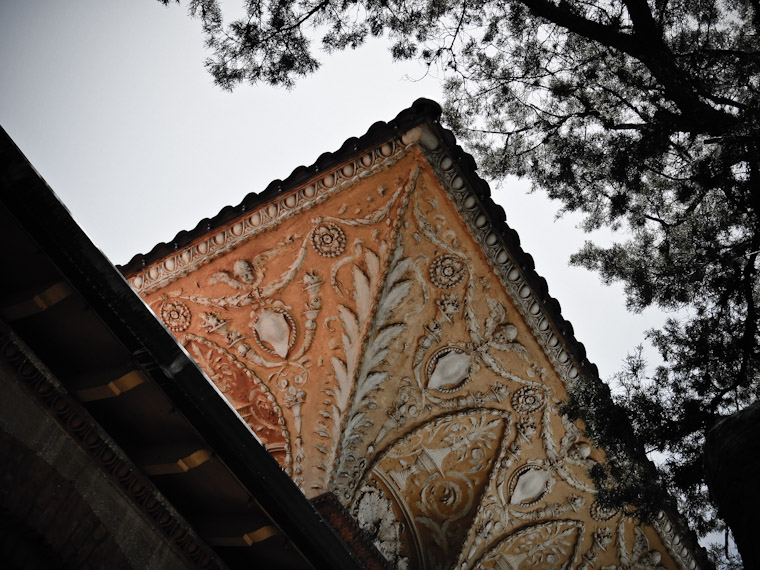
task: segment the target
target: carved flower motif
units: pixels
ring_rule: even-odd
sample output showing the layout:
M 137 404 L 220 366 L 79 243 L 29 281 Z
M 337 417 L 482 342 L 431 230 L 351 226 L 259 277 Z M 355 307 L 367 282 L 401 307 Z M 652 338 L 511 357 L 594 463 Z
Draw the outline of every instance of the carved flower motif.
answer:
M 394 567 L 403 570 L 408 569 L 408 558 L 400 555 L 401 543 L 401 525 L 396 519 L 391 501 L 376 487 L 368 485 L 364 485 L 361 490 L 361 495 L 357 505 L 354 509 L 354 515 L 361 529 L 365 531 L 373 540 L 374 544 L 385 558 L 392 563 Z
M 444 289 L 453 287 L 461 281 L 465 275 L 466 269 L 464 261 L 460 257 L 453 255 L 440 255 L 432 262 L 429 273 L 431 281 L 439 288 Z
M 312 232 L 311 241 L 314 248 L 319 254 L 325 257 L 336 257 L 340 255 L 345 251 L 346 245 L 346 236 L 343 230 L 335 224 L 330 222 L 323 222 L 316 226 Z
M 159 311 L 160 316 L 165 325 L 173 332 L 181 332 L 185 330 L 189 327 L 191 319 L 191 311 L 184 303 L 174 300 L 165 300 L 162 304 Z
M 605 522 L 613 518 L 617 513 L 617 509 L 612 509 L 603 507 L 595 500 L 590 507 L 590 511 L 591 517 L 595 520 L 599 522 Z
M 513 395 L 511 401 L 513 407 L 518 413 L 525 414 L 530 414 L 540 409 L 544 404 L 544 394 L 537 388 L 533 386 L 524 386 L 516 391 Z

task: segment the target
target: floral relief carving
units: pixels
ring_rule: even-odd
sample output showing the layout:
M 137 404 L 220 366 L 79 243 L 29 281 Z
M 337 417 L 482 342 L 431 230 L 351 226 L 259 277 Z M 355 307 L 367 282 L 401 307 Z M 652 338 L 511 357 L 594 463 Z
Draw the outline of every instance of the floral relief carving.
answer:
M 289 435 L 282 412 L 274 396 L 256 374 L 223 348 L 208 340 L 189 333 L 185 341 L 185 347 L 198 364 L 253 430 L 266 447 L 285 468 L 290 469 L 292 460 L 290 448 Z
M 432 262 L 429 272 L 431 281 L 439 288 L 444 289 L 448 289 L 453 287 L 460 283 L 467 273 L 467 268 L 461 257 L 454 255 L 439 255 Z
M 366 413 L 365 408 L 370 405 L 373 393 L 379 390 L 389 373 L 382 368 L 389 353 L 391 344 L 405 328 L 405 323 L 394 320 L 394 311 L 407 295 L 411 287 L 411 283 L 405 276 L 412 260 L 404 256 L 404 249 L 399 246 L 394 253 L 376 308 L 372 330 L 368 335 L 370 340 L 365 344 L 360 366 L 357 371 L 352 401 L 347 410 L 347 423 L 344 428 L 333 475 L 333 488 L 340 489 L 345 499 L 351 496 L 359 480 L 363 466 L 359 464 L 356 448 L 361 441 L 364 428 L 371 426 L 365 421 Z M 349 331 L 354 327 L 348 312 L 343 311 L 347 321 L 344 325 Z
M 531 385 L 524 386 L 515 391 L 511 398 L 512 407 L 520 414 L 531 414 L 541 409 L 545 402 L 545 396 L 540 388 Z
M 520 312 L 563 382 L 571 385 L 581 379 L 577 364 L 570 356 L 545 315 L 541 304 L 528 284 L 523 269 L 515 262 L 511 253 L 489 225 L 487 215 L 482 205 L 458 170 L 456 163 L 441 146 L 423 146 L 429 160 L 474 237 L 489 259 L 495 272 L 499 275 L 504 286 L 517 305 Z M 560 450 L 556 445 L 547 443 L 550 438 L 547 434 L 543 434 L 546 452 L 557 462 L 556 471 L 562 478 L 580 491 L 593 494 L 593 489 L 581 482 L 565 468 L 565 464 L 587 467 L 593 462 L 589 446 L 577 439 Z M 655 523 L 655 528 L 673 556 L 674 563 L 684 569 L 697 567 L 693 555 L 676 537 L 673 526 L 664 513 Z M 516 340 L 514 328 L 507 328 L 496 334 L 496 342 L 518 353 L 522 352 L 519 346 L 509 346 Z M 609 542 L 609 528 L 603 527 L 594 533 L 594 542 L 597 546 L 592 559 L 602 552 Z M 644 531 L 636 525 L 636 533 L 645 538 Z M 580 568 L 590 568 L 589 563 L 585 562 Z M 620 568 L 634 567 L 624 564 Z M 465 564 L 462 568 L 479 566 L 469 566 Z M 655 559 L 661 554 L 655 553 Z
M 197 243 L 181 249 L 165 258 L 141 270 L 129 280 L 132 287 L 142 295 L 147 295 L 196 270 L 211 257 L 233 249 L 252 237 L 259 235 L 278 223 L 298 215 L 328 197 L 349 189 L 369 176 L 383 171 L 407 156 L 409 145 L 420 138 L 420 128 L 415 128 L 357 158 L 351 163 L 324 173 L 318 178 L 307 183 L 302 187 L 222 228 Z
M 385 240 L 378 240 L 378 229 L 372 231 L 372 240 L 378 243 L 376 251 L 358 239 L 354 244 L 353 252 L 334 264 L 330 276 L 330 284 L 340 300 L 337 306 L 337 314 L 325 319 L 325 329 L 334 332 L 340 331 L 340 344 L 334 347 L 343 349 L 330 357 L 333 381 L 322 391 L 327 397 L 315 434 L 322 440 L 316 447 L 322 457 L 316 467 L 326 475 L 323 483 L 313 485 L 314 489 L 324 490 L 329 487 L 347 502 L 361 477 L 357 475 L 363 468 L 356 447 L 369 424 L 366 418 L 366 406 L 372 406 L 372 397 L 388 374 L 379 369 L 389 352 L 389 346 L 404 328 L 404 323 L 395 321 L 391 314 L 408 293 L 409 283 L 405 276 L 410 263 L 397 243 L 398 227 L 392 223 L 389 214 L 393 207 L 405 210 L 410 196 L 416 188 L 420 168 L 414 167 L 405 178 L 397 179 L 398 186 L 387 201 L 361 218 L 315 218 L 315 223 L 334 223 L 354 227 L 369 227 L 384 223 L 391 231 Z M 352 289 L 338 278 L 338 273 L 343 270 L 350 273 Z M 380 187 L 377 194 L 384 196 L 388 188 Z M 337 321 L 341 329 L 333 328 Z
M 175 299 L 167 299 L 161 303 L 159 310 L 160 318 L 167 327 L 173 332 L 183 332 L 190 326 L 191 318 L 191 312 L 188 306 L 181 302 Z
M 437 176 L 446 190 L 447 196 L 451 200 L 481 249 L 487 255 L 494 270 L 500 277 L 503 285 L 517 305 L 520 311 L 563 381 L 573 383 L 579 378 L 579 371 L 550 325 L 550 321 L 546 317 L 539 301 L 535 297 L 522 269 L 515 261 L 512 254 L 488 222 L 488 215 L 477 197 L 458 170 L 456 163 L 441 146 L 431 147 L 423 145 L 424 151 Z
M 384 493 L 375 486 L 365 484 L 360 490 L 360 497 L 353 511 L 354 516 L 362 530 L 366 532 L 385 559 L 397 570 L 407 570 L 409 566 L 409 558 L 401 553 L 403 526 L 397 519 L 392 501 L 386 497 Z
M 549 419 L 560 415 L 554 405 L 547 405 L 545 389 L 537 384 L 527 384 L 515 391 L 510 400 L 524 397 L 529 391 L 522 388 L 535 389 L 540 396 L 537 402 L 531 399 L 529 409 L 533 410 L 530 415 L 522 415 L 516 425 L 515 434 L 495 472 L 495 486 L 483 499 L 480 513 L 470 539 L 470 546 L 462 552 L 458 565 L 461 570 L 473 567 L 469 563 L 484 553 L 484 545 L 498 541 L 510 527 L 519 528 L 523 524 L 564 517 L 569 513 L 581 516 L 586 512 L 586 505 L 593 501 L 593 489 L 573 474 L 565 464 L 573 462 L 583 444 L 576 426 L 563 417 L 563 424 L 567 431 L 563 434 L 556 434 Z M 543 448 L 543 459 L 520 460 L 526 450 L 534 449 L 537 443 Z M 585 555 L 596 556 L 601 552 L 597 548 L 594 552 L 588 551 Z M 556 441 L 557 435 L 562 435 L 560 444 Z M 495 525 L 492 520 L 499 520 L 503 524 Z M 531 374 L 544 374 L 540 370 Z M 543 407 L 543 414 L 536 414 Z M 538 432 L 542 435 L 535 439 Z M 582 461 L 589 461 L 588 456 Z
M 592 541 L 591 545 L 588 549 L 582 556 L 582 560 L 576 569 L 581 570 L 591 570 L 596 567 L 596 563 L 599 556 L 606 551 L 613 539 L 613 531 L 608 527 L 598 527 L 592 533 Z
M 495 410 L 477 409 L 436 418 L 419 427 L 381 452 L 356 497 L 352 511 L 356 512 L 364 499 L 363 491 L 368 485 L 387 488 L 390 500 L 396 504 L 394 511 L 403 513 L 408 539 L 398 550 L 410 559 L 410 567 L 436 569 L 451 568 L 473 520 L 482 494 L 490 478 L 491 471 L 501 451 L 501 443 L 509 430 L 509 417 Z
M 345 233 L 337 224 L 330 222 L 323 222 L 315 226 L 312 231 L 311 240 L 312 245 L 316 252 L 322 256 L 330 258 L 339 256 L 345 251 L 347 242 Z
M 473 565 L 473 568 L 483 569 L 514 570 L 540 569 L 549 570 L 570 569 L 575 563 L 579 555 L 580 539 L 584 531 L 584 523 L 574 520 L 559 520 L 541 523 L 521 529 L 508 536 L 495 546 Z

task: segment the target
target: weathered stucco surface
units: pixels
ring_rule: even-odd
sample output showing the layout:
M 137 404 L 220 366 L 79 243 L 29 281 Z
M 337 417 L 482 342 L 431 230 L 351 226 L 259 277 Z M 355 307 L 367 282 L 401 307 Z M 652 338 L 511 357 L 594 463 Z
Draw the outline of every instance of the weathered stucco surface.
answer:
M 285 194 L 129 277 L 131 282 L 309 498 L 330 490 L 345 504 L 395 568 L 694 568 L 693 561 L 662 521 L 659 531 L 598 507 L 586 469 L 604 454 L 583 438 L 581 429 L 558 413 L 567 381 L 583 381 L 570 357 L 499 240 L 448 158 L 439 152 L 422 127 L 359 155 L 345 165 Z

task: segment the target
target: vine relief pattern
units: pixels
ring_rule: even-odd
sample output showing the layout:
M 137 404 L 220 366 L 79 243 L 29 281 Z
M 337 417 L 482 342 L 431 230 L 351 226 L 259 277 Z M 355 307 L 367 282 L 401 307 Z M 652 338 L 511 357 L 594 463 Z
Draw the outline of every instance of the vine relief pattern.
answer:
M 220 244 L 219 252 L 170 275 L 161 273 L 144 289 L 146 300 L 309 498 L 328 491 L 337 495 L 395 569 L 554 568 L 660 569 L 690 566 L 689 552 L 680 553 L 664 518 L 655 530 L 599 506 L 587 470 L 604 457 L 559 410 L 567 382 L 578 381 L 577 369 L 499 239 L 489 230 L 476 198 L 467 189 L 453 162 L 437 150 L 414 144 L 424 138 L 419 131 L 362 156 L 319 180 L 321 190 L 307 197 L 303 188 L 245 215 L 260 222 L 257 229 Z

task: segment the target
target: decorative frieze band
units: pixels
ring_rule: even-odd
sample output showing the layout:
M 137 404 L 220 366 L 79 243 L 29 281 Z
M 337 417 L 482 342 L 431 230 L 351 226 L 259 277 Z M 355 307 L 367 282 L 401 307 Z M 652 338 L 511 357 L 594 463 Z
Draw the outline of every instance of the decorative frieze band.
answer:
M 206 235 L 201 239 L 146 267 L 128 280 L 134 290 L 143 295 L 150 293 L 184 276 L 254 236 L 322 202 L 330 196 L 377 172 L 388 168 L 407 154 L 407 149 L 420 140 L 421 129 L 416 127 L 339 167 L 322 174 L 295 190 L 275 199 L 266 206 L 257 208 L 248 215 L 231 222 Z

